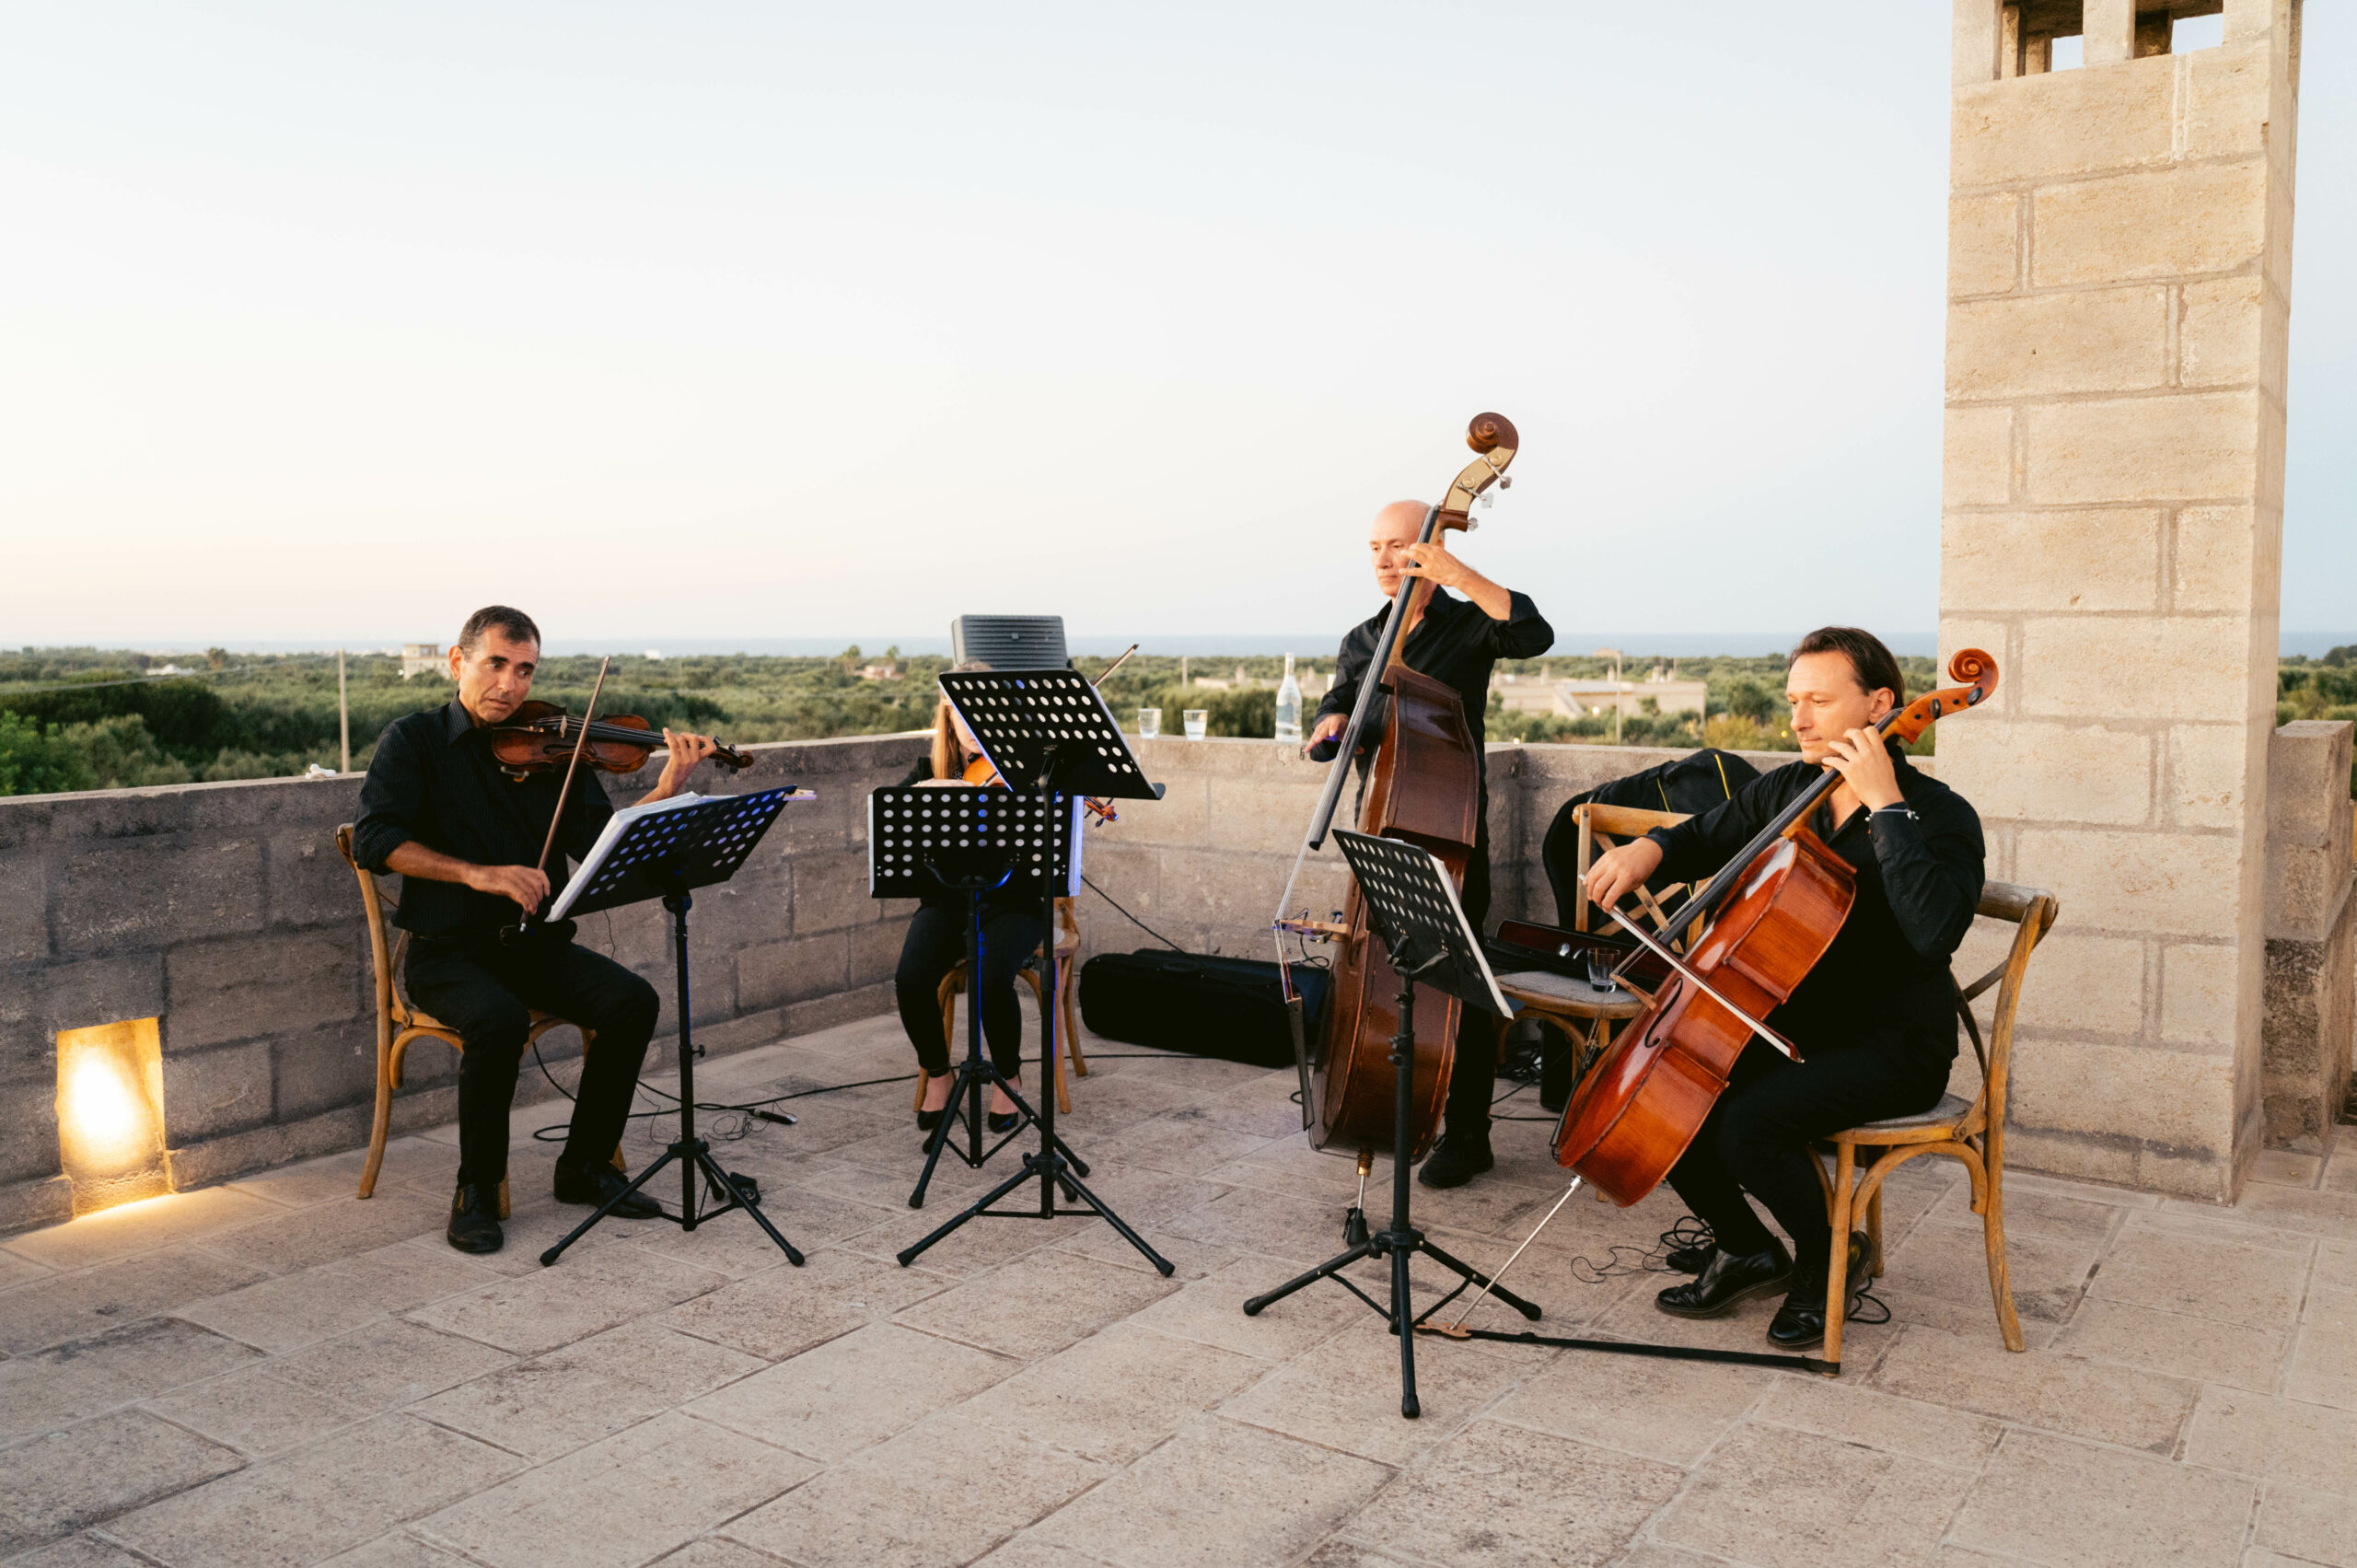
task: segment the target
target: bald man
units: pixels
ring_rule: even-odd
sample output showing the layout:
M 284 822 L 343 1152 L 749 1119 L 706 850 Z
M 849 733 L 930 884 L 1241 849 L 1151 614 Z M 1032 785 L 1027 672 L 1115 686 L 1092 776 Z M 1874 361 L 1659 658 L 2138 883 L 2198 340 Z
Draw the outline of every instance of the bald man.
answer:
M 1485 922 L 1490 895 L 1484 722 L 1492 668 L 1497 658 L 1535 658 L 1551 647 L 1554 632 L 1527 596 L 1501 587 L 1457 558 L 1440 542 L 1418 543 L 1429 507 L 1418 501 L 1399 501 L 1386 506 L 1376 515 L 1368 540 L 1376 584 L 1389 601 L 1406 577 L 1427 577 L 1435 587 L 1420 618 L 1407 628 L 1403 657 L 1408 668 L 1446 683 L 1458 693 L 1474 745 L 1480 796 L 1475 846 L 1467 865 L 1460 901 L 1477 929 Z M 1436 1189 L 1458 1186 L 1494 1166 L 1488 1128 L 1496 1066 L 1488 1023 L 1462 1014 L 1443 1133 L 1419 1172 L 1421 1182 Z M 1314 760 L 1330 758 L 1360 693 L 1389 603 L 1346 635 L 1339 651 L 1335 683 L 1322 701 L 1306 749 Z M 1371 705 L 1358 759 L 1363 773 L 1383 737 L 1388 699 L 1378 691 Z

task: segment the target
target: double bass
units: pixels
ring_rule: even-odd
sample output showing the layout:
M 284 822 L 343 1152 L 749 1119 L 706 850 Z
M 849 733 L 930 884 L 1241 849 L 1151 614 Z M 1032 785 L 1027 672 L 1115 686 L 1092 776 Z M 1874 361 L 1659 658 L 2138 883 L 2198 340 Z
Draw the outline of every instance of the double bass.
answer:
M 1368 773 L 1359 830 L 1412 842 L 1438 856 L 1459 889 L 1479 827 L 1481 763 L 1457 693 L 1446 684 L 1407 668 L 1402 655 L 1408 629 L 1420 618 L 1434 588 L 1430 579 L 1411 575 L 1402 581 L 1378 639 L 1302 852 L 1303 857 L 1321 845 L 1355 760 L 1359 740 L 1377 688 L 1390 696 L 1382 739 Z M 1393 1149 L 1396 1075 L 1388 1059 L 1398 1021 L 1398 976 L 1371 928 L 1362 896 L 1353 881 L 1339 923 L 1287 920 L 1293 884 L 1289 880 L 1276 923 L 1281 964 L 1285 931 L 1315 935 L 1338 944 L 1314 1050 L 1296 1038 L 1304 1052 L 1303 1116 L 1313 1147 L 1361 1155 Z M 1411 1073 L 1411 1144 L 1398 1157 L 1410 1161 L 1422 1157 L 1433 1142 L 1448 1090 L 1460 1005 L 1453 994 L 1427 990 L 1419 995 Z M 1478 458 L 1457 475 L 1441 502 L 1428 511 L 1418 542 L 1474 527 L 1468 508 L 1492 485 L 1504 486 L 1519 441 L 1513 424 L 1498 413 L 1482 413 L 1470 422 L 1466 440 Z M 1304 1027 L 1288 970 L 1286 981 L 1296 1030 Z
M 1794 1051 L 1761 1021 L 1791 994 L 1829 947 L 1855 899 L 1855 871 L 1805 825 L 1809 815 L 1841 780 L 1829 765 L 1819 780 L 1782 810 L 1655 936 L 1616 912 L 1608 912 L 1670 970 L 1649 1005 L 1606 1050 L 1573 1091 L 1553 1141 L 1558 1162 L 1622 1207 L 1640 1202 L 1660 1183 L 1694 1138 L 1755 1032 L 1791 1055 Z M 1978 706 L 1999 681 L 1995 659 L 1980 650 L 1965 649 L 1951 659 L 1949 678 L 1967 684 L 1933 691 L 1876 721 L 1876 734 L 1911 743 L 1939 717 Z M 1678 956 L 1669 947 L 1708 916 L 1708 923 Z

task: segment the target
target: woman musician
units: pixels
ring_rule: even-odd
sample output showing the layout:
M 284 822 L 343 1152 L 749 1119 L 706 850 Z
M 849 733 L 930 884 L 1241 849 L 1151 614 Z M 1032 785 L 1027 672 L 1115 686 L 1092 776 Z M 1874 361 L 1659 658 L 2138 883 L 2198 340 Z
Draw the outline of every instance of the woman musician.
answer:
M 1744 1051 L 1701 1132 L 1667 1176 L 1672 1187 L 1715 1236 L 1714 1249 L 1689 1259 L 1701 1277 L 1658 1293 L 1659 1309 L 1684 1318 L 1719 1318 L 1751 1297 L 1787 1293 L 1767 1332 L 1777 1346 L 1800 1350 L 1823 1342 L 1831 1236 L 1810 1142 L 1864 1122 L 1930 1109 L 1945 1091 L 1956 1049 L 1957 1001 L 1947 962 L 1972 922 L 1984 882 L 1984 845 L 1978 814 L 1954 790 L 1918 772 L 1867 727 L 1905 699 L 1897 659 L 1868 632 L 1833 626 L 1804 637 L 1788 663 L 1787 697 L 1802 759 L 1753 780 L 1718 808 L 1608 852 L 1589 869 L 1587 895 L 1608 908 L 1658 871 L 1673 881 L 1701 881 L 1714 873 L 1830 765 L 1842 779 L 1805 825 L 1856 870 L 1855 900 L 1830 947 L 1788 1000 L 1764 1020 L 1800 1051 L 1795 1063 L 1756 1037 Z M 1850 1293 L 1865 1284 L 1864 1237 L 1848 1237 Z M 1790 1257 L 1745 1197 L 1758 1197 L 1794 1245 Z
M 940 983 L 965 958 L 970 909 L 964 894 L 926 895 L 910 924 L 895 975 L 899 1013 L 928 1081 L 917 1121 L 921 1130 L 935 1130 L 945 1116 L 953 1082 L 939 997 Z M 1022 1028 L 1015 984 L 1021 965 L 1040 947 L 1046 929 L 1037 894 L 1009 887 L 983 893 L 981 973 L 970 985 L 992 1059 L 1001 1074 L 1020 1087 Z M 902 786 L 967 784 L 969 768 L 981 761 L 981 747 L 944 695 L 938 702 L 929 751 L 913 765 Z M 1015 1126 L 1016 1104 L 993 1085 L 988 1120 L 992 1132 L 1004 1132 Z M 990 669 L 988 663 L 971 661 L 958 666 L 953 673 Z

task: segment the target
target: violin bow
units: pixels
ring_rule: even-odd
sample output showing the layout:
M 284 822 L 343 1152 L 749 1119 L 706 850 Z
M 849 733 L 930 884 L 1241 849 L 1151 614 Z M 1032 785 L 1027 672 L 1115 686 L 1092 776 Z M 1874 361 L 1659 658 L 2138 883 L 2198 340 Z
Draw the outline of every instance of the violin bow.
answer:
M 590 728 L 610 662 L 609 655 L 601 665 L 562 785 L 559 798 L 536 869 L 544 875 L 588 739 Z M 525 923 L 528 923 L 531 915 L 528 914 Z

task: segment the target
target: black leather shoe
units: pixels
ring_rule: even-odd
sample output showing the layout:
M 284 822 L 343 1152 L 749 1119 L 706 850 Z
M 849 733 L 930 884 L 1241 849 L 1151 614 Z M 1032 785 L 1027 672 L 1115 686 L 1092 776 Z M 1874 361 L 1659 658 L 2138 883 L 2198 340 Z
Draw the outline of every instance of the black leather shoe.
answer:
M 609 1164 L 600 1163 L 582 1171 L 570 1171 L 561 1163 L 555 1173 L 554 1194 L 558 1201 L 569 1203 L 602 1206 L 630 1185 L 627 1179 Z M 664 1213 L 656 1202 L 640 1191 L 626 1196 L 609 1212 L 615 1217 L 640 1219 L 658 1217 Z
M 1819 1346 L 1824 1342 L 1826 1329 L 1826 1297 L 1822 1272 L 1812 1271 L 1812 1276 L 1806 1283 L 1798 1282 L 1776 1313 L 1766 1332 L 1771 1342 L 1782 1350 L 1801 1350 Z M 1868 1283 L 1869 1238 L 1862 1232 L 1852 1232 L 1849 1243 L 1845 1315 L 1855 1308 L 1857 1296 Z
M 456 1189 L 445 1237 L 454 1249 L 469 1253 L 484 1254 L 497 1251 L 504 1246 L 504 1235 L 498 1216 L 498 1191 L 495 1185 L 459 1184 Z
M 1496 1161 L 1486 1132 L 1472 1135 L 1446 1130 L 1423 1162 L 1417 1177 L 1422 1185 L 1437 1190 L 1462 1186 L 1476 1176 L 1492 1169 Z
M 986 1114 L 986 1121 L 989 1131 L 993 1134 L 1003 1134 L 1012 1132 L 1021 1120 L 1021 1111 L 998 1112 L 991 1111 Z
M 1668 1315 L 1688 1318 L 1713 1318 L 1726 1315 L 1747 1300 L 1790 1289 L 1793 1279 L 1793 1262 L 1780 1243 L 1768 1250 L 1747 1255 L 1734 1255 L 1720 1248 L 1694 1282 L 1664 1289 L 1656 1295 L 1656 1308 Z
M 948 1107 L 945 1105 L 942 1109 L 931 1110 L 920 1109 L 915 1112 L 916 1124 L 921 1132 L 931 1132 L 939 1127 L 947 1114 Z
M 1666 1265 L 1670 1271 L 1689 1275 L 1698 1275 L 1704 1272 L 1719 1252 L 1715 1243 L 1707 1243 L 1695 1246 L 1673 1249 L 1665 1257 Z

